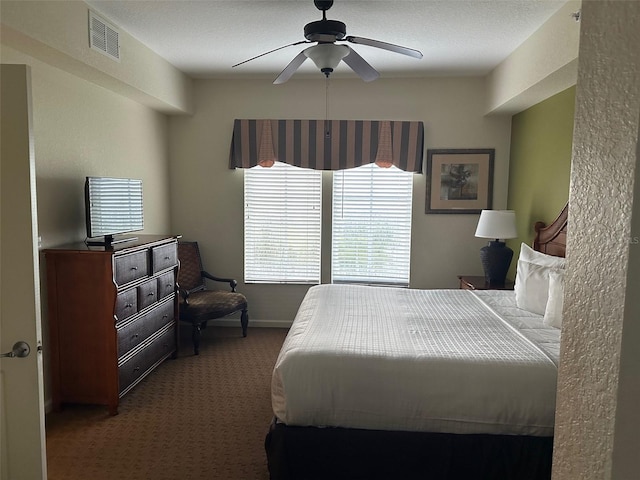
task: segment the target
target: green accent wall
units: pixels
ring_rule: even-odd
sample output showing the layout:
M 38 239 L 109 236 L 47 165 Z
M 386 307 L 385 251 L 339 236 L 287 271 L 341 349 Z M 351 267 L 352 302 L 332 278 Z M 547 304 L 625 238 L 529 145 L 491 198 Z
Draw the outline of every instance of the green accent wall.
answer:
M 518 237 L 506 242 L 515 251 L 508 278 L 515 279 L 516 265 L 521 243 L 532 244 L 535 234 L 533 226 L 536 221 L 552 222 L 560 212 L 568 200 L 569 192 L 575 101 L 575 85 L 517 114 L 512 117 L 508 196 L 508 209 L 515 211 Z

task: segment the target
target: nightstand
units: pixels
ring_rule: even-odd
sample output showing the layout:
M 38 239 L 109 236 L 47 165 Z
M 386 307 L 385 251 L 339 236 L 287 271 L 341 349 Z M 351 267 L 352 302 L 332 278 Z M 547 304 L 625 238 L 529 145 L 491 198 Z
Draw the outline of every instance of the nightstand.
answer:
M 483 290 L 489 290 L 493 289 L 498 290 L 514 290 L 514 282 L 507 280 L 504 284 L 498 285 L 493 285 L 486 281 L 485 277 L 483 276 L 458 275 L 459 280 L 460 282 L 459 287 L 460 289 Z

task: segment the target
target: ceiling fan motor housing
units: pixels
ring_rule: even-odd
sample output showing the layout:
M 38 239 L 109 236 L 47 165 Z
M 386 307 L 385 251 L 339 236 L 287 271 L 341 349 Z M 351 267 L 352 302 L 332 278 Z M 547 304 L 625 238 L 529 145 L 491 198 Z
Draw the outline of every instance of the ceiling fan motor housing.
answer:
M 340 40 L 344 38 L 346 34 L 346 26 L 343 22 L 332 20 L 322 19 L 324 20 L 315 21 L 307 24 L 304 28 L 304 35 L 307 40 L 312 41 L 331 41 L 326 39 L 327 36 L 335 37 L 335 40 Z

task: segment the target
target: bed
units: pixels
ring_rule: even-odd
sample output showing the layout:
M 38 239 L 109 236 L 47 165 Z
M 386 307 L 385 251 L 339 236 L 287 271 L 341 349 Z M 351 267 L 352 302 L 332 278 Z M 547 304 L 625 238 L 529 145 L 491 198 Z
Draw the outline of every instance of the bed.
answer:
M 271 480 L 330 479 L 550 479 L 560 332 L 552 314 L 552 281 L 563 270 L 567 227 L 567 206 L 551 225 L 536 223 L 535 253 L 521 253 L 517 269 L 530 268 L 531 276 L 517 276 L 515 291 L 424 290 L 344 285 L 320 285 L 311 288 L 302 303 L 277 359 L 272 378 L 272 403 L 275 416 L 265 441 Z M 541 298 L 528 296 L 527 291 L 548 290 Z

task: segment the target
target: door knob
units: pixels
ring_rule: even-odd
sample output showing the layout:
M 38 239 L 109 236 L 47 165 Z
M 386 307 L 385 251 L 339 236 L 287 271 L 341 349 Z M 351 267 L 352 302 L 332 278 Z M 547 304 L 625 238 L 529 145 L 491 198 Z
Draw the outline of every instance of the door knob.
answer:
M 28 356 L 30 352 L 30 346 L 26 342 L 22 341 L 17 341 L 13 346 L 12 351 L 5 353 L 0 354 L 0 357 L 18 357 L 22 358 Z

